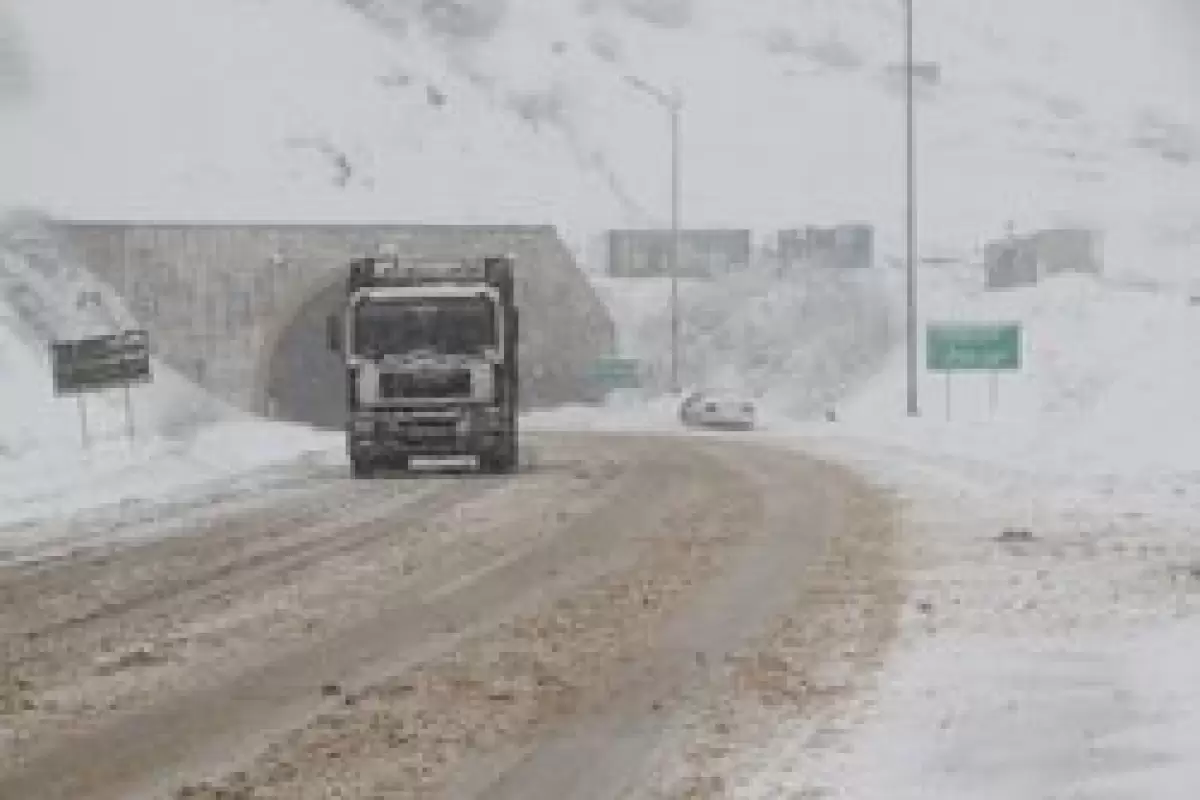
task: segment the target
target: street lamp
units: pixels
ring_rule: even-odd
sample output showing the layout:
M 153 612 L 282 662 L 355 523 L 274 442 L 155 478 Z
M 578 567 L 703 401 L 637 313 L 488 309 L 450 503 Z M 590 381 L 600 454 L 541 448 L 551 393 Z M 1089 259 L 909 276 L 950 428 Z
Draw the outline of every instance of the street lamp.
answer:
M 914 46 L 913 0 L 903 0 L 905 24 L 905 92 L 906 116 L 906 294 L 907 414 L 914 417 L 919 415 L 918 373 L 917 276 L 916 272 L 917 250 L 917 227 L 915 181 L 915 134 L 913 54 Z
M 680 226 L 681 208 L 681 164 L 680 149 L 682 97 L 677 88 L 669 94 L 634 76 L 625 76 L 626 82 L 650 96 L 669 113 L 671 129 L 671 204 L 670 307 L 671 338 L 670 361 L 670 391 L 677 394 L 680 390 L 679 371 L 679 331 L 680 327 L 678 285 L 681 247 L 681 230 Z

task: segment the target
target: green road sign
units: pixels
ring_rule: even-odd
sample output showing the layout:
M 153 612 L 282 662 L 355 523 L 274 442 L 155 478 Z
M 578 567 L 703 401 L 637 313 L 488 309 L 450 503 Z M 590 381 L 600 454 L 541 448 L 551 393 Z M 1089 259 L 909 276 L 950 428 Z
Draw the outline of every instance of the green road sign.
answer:
M 605 357 L 597 360 L 591 370 L 592 379 L 600 386 L 607 390 L 618 389 L 635 389 L 641 387 L 640 363 L 634 359 L 614 357 Z
M 1019 323 L 930 323 L 926 331 L 926 363 L 928 371 L 943 372 L 966 371 L 1013 371 L 1021 369 L 1021 327 Z

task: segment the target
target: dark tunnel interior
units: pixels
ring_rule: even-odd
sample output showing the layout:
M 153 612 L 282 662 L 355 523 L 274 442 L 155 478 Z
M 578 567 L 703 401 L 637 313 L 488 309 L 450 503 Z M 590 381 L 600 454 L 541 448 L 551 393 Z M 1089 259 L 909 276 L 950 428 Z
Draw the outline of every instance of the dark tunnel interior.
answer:
M 345 366 L 341 356 L 328 349 L 326 337 L 326 320 L 329 315 L 340 313 L 345 300 L 344 282 L 337 280 L 308 300 L 283 330 L 268 363 L 267 396 L 272 417 L 312 425 L 325 429 L 340 430 L 344 427 L 346 408 Z

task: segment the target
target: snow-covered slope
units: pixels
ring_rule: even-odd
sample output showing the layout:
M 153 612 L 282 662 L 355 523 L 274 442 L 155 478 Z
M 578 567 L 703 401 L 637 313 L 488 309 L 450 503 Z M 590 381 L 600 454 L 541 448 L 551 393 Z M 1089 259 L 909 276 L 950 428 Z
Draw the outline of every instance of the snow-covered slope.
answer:
M 689 387 L 725 387 L 755 395 L 766 410 L 794 417 L 810 417 L 821 413 L 882 368 L 899 328 L 886 281 L 880 273 L 848 274 L 829 271 L 800 271 L 780 276 L 770 265 L 760 264 L 743 274 L 702 281 L 681 281 L 679 289 L 680 342 L 680 380 Z M 668 385 L 670 344 L 670 281 L 634 279 L 597 279 L 602 295 L 613 309 L 623 352 L 641 360 L 654 387 Z
M 437 47 L 417 37 L 399 43 L 336 0 L 262 0 L 258 2 L 174 0 L 49 0 L 10 4 L 8 12 L 29 56 L 30 91 L 4 105 L 0 137 L 6 199 L 69 215 L 110 218 L 335 219 L 478 222 L 538 222 L 614 213 L 604 185 L 578 169 L 572 155 L 550 137 L 533 136 L 519 117 L 499 112 L 462 77 L 447 69 Z
M 877 223 L 883 256 L 898 252 L 903 218 L 903 100 L 890 68 L 902 54 L 900 4 L 890 0 L 459 0 L 453 3 L 410 0 L 105 0 L 7 1 L 0 25 L 11 75 L 0 96 L 1 199 L 77 216 L 311 219 L 369 218 L 437 222 L 554 222 L 578 248 L 606 226 L 661 223 L 669 206 L 667 115 L 631 79 L 683 90 L 685 223 L 771 227 L 856 218 Z M 956 0 L 924 0 L 917 4 L 917 57 L 939 63 L 942 82 L 919 93 L 921 237 L 926 248 L 966 253 L 1013 219 L 1019 228 L 1064 221 L 1105 228 L 1109 274 L 1168 285 L 1190 282 L 1200 245 L 1200 115 L 1195 102 L 1198 72 L 1183 25 L 1185 6 L 1170 0 L 1134 4 L 1088 0 L 1014 0 L 994 9 L 968 8 Z M 705 381 L 729 371 L 792 408 L 830 399 L 827 388 L 851 383 L 821 362 L 874 364 L 877 333 L 859 315 L 879 303 L 855 304 L 844 319 L 830 311 L 828 330 L 872 338 L 823 349 L 801 291 L 783 299 L 752 277 L 689 297 L 687 324 L 695 327 Z M 663 294 L 649 286 L 643 292 L 609 292 L 635 352 L 662 362 L 662 306 L 638 298 Z M 1137 301 L 1094 295 L 1068 334 L 1102 349 L 1093 327 L 1132 329 L 1109 318 L 1141 315 Z M 995 312 L 1071 320 L 1073 297 L 1053 290 Z M 1105 357 L 1114 370 L 1081 386 L 1123 385 L 1125 370 L 1141 362 L 1125 351 Z M 966 314 L 979 305 L 949 288 L 926 305 Z M 1005 409 L 1025 402 L 1005 387 Z
M 62 513 L 74 506 L 100 504 L 136 496 L 156 496 L 200 481 L 234 474 L 327 448 L 333 440 L 296 427 L 257 420 L 216 400 L 156 360 L 153 382 L 129 390 L 131 416 L 126 416 L 123 392 L 90 393 L 86 398 L 87 438 L 85 442 L 78 400 L 54 396 L 49 358 L 50 342 L 109 333 L 133 326 L 132 318 L 109 289 L 57 250 L 36 216 L 11 215 L 0 221 L 0 522 L 47 512 Z
M 81 434 L 76 403 L 53 398 L 48 358 L 50 342 L 109 333 L 135 326 L 131 318 L 116 298 L 84 269 L 64 258 L 33 218 L 8 217 L 0 232 L 0 338 L 6 389 L 0 397 L 0 445 L 9 456 L 26 455 L 34 450 L 65 445 L 80 447 Z M 130 396 L 149 417 L 139 420 L 147 435 L 186 430 L 231 413 L 164 367 L 156 364 L 157 380 L 152 386 L 136 388 Z M 123 401 L 114 392 L 90 397 L 92 435 L 100 441 L 121 436 L 124 430 Z
M 906 442 L 918 436 L 926 448 L 963 457 L 991 457 L 1018 468 L 1035 466 L 1063 474 L 1161 472 L 1200 469 L 1200 439 L 1196 437 L 1194 399 L 1200 390 L 1200 358 L 1192 345 L 1200 334 L 1200 310 L 1183 294 L 1116 287 L 1091 277 L 1063 275 L 1049 279 L 1041 287 L 1001 292 L 970 290 L 952 277 L 931 275 L 924 283 L 923 311 L 930 320 L 1015 321 L 1023 325 L 1024 363 L 1021 372 L 999 375 L 994 385 L 987 375 L 939 375 L 921 372 L 922 419 L 905 420 L 903 352 L 896 352 L 890 365 L 841 409 L 841 421 L 878 439 Z
M 668 207 L 666 115 L 628 77 L 684 91 L 685 218 L 693 224 L 744 224 L 760 228 L 851 217 L 875 220 L 894 244 L 902 223 L 902 99 L 886 69 L 901 56 L 899 3 L 888 0 L 613 0 L 417 2 L 413 0 L 140 0 L 8 2 L 8 49 L 25 76 L 0 105 L 0 158 L 10 199 L 84 216 L 330 218 L 363 217 L 426 221 L 552 221 L 581 236 L 612 225 L 662 222 Z M 1168 0 L 1136 4 L 1079 0 L 1018 0 L 984 12 L 950 0 L 926 0 L 918 5 L 918 56 L 942 64 L 942 86 L 924 93 L 919 108 L 922 216 L 929 238 L 974 241 L 1015 218 L 1020 225 L 1063 219 L 1141 230 L 1147 227 L 1191 230 L 1196 212 L 1197 112 L 1183 37 L 1174 35 Z

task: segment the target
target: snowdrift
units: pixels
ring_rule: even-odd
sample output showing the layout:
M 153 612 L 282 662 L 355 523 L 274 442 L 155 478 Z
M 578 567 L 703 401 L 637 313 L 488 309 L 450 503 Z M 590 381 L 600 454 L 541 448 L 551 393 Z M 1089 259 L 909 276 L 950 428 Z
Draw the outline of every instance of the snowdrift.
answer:
M 93 278 L 84 267 L 65 258 L 35 216 L 11 215 L 0 226 L 0 347 L 4 359 L 5 391 L 0 398 L 0 446 L 12 457 L 47 447 L 79 448 L 81 435 L 76 401 L 53 397 L 48 348 L 52 341 L 112 333 L 138 325 L 107 286 Z M 132 389 L 135 425 L 142 426 L 142 435 L 180 437 L 204 424 L 236 417 L 234 410 L 220 403 L 160 363 L 154 363 L 155 382 Z M 117 391 L 87 396 L 92 434 L 99 442 L 123 436 L 125 428 L 123 399 Z
M 920 377 L 921 417 L 906 417 L 904 352 L 897 346 L 887 367 L 839 408 L 839 423 L 824 430 L 904 449 L 966 472 L 985 464 L 1066 481 L 1107 476 L 1175 486 L 1180 478 L 1200 473 L 1200 437 L 1194 424 L 1195 398 L 1200 388 L 1200 359 L 1193 345 L 1200 333 L 1200 310 L 1188 293 L 1153 287 L 1135 288 L 1094 276 L 1062 275 L 1049 278 L 1040 287 L 988 292 L 979 287 L 978 271 L 926 270 L 922 282 L 922 317 L 927 321 L 977 321 L 1020 322 L 1023 328 L 1023 369 L 997 376 L 994 390 L 987 375 L 957 374 L 950 378 L 922 370 Z
M 127 442 L 124 399 L 120 390 L 86 396 L 90 447 L 85 449 L 77 400 L 53 395 L 49 353 L 51 341 L 111 333 L 137 324 L 108 288 L 57 250 L 35 214 L 10 214 L 0 224 L 0 374 L 3 378 L 0 408 L 0 520 L 135 497 L 161 495 L 178 488 L 328 449 L 331 439 L 297 427 L 260 421 L 220 402 L 156 360 L 153 364 L 154 382 L 130 390 L 135 439 Z

